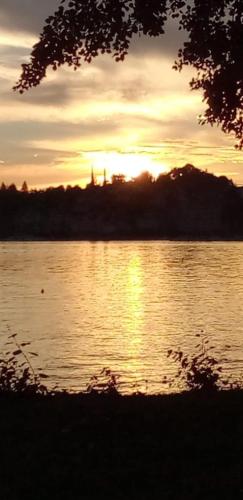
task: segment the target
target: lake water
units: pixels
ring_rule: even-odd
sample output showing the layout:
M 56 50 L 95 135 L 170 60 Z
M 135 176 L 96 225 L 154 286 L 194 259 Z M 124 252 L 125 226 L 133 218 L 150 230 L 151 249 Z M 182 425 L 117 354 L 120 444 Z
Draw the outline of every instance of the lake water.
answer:
M 108 367 L 121 375 L 121 390 L 128 393 L 136 388 L 150 392 L 163 392 L 166 388 L 160 383 L 164 375 L 173 375 L 176 367 L 166 355 L 168 349 L 180 347 L 187 352 L 193 352 L 198 341 L 197 334 L 203 331 L 214 347 L 216 357 L 226 358 L 223 364 L 227 372 L 237 378 L 243 371 L 243 243 L 233 242 L 201 242 L 131 241 L 119 242 L 0 242 L 0 340 L 2 346 L 10 333 L 17 333 L 20 341 L 31 341 L 31 349 L 40 355 L 33 360 L 35 367 L 39 367 L 50 376 L 49 385 L 57 383 L 60 387 L 77 390 L 85 388 L 91 376 L 100 372 L 103 367 Z

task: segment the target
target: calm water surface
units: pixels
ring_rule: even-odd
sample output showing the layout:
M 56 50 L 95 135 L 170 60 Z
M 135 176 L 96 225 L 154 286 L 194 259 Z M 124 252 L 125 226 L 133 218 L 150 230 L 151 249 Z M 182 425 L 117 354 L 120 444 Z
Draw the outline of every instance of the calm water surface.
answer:
M 50 376 L 50 383 L 58 383 L 60 387 L 79 389 L 85 388 L 91 376 L 106 366 L 121 374 L 122 388 L 126 393 L 134 389 L 134 384 L 144 391 L 147 387 L 148 392 L 161 392 L 165 389 L 161 384 L 162 376 L 173 374 L 175 368 L 166 355 L 168 349 L 181 347 L 190 353 L 198 342 L 197 333 L 205 332 L 215 348 L 215 355 L 228 358 L 224 363 L 226 370 L 238 377 L 243 371 L 243 243 L 219 242 L 140 242 L 12 242 L 0 243 L 0 342 L 4 343 L 9 332 L 18 334 L 19 339 L 25 341 L 31 340 L 31 349 L 39 353 L 34 366 L 40 367 Z M 226 345 L 232 346 L 227 351 Z

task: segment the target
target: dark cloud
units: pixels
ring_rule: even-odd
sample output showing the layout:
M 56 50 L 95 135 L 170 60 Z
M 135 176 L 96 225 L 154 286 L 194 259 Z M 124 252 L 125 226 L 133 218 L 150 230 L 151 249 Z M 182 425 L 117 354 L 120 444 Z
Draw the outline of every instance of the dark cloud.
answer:
M 53 13 L 57 6 L 60 5 L 60 0 L 1 0 L 0 9 L 0 26 L 4 29 L 12 32 L 19 31 L 34 34 L 38 34 L 41 30 L 46 18 Z
M 116 64 L 111 60 L 110 69 L 105 64 L 105 69 L 95 67 L 95 73 L 80 70 L 79 74 L 67 69 L 61 69 L 54 81 L 46 79 L 39 87 L 32 89 L 21 95 L 17 92 L 13 92 L 11 86 L 14 83 L 8 81 L 8 85 L 0 85 L 0 98 L 12 103 L 14 102 L 23 103 L 26 105 L 57 106 L 63 106 L 79 101 L 81 104 L 101 96 L 103 100 L 108 99 L 122 100 L 135 103 L 146 100 L 148 96 L 158 91 L 161 97 L 168 89 L 155 89 L 147 77 L 141 74 L 141 69 L 137 69 L 137 76 L 113 74 L 113 79 L 107 79 L 107 73 L 111 72 Z M 5 64 L 7 65 L 8 60 L 6 55 Z M 13 60 L 13 67 L 17 62 Z M 0 64 L 1 62 L 1 50 L 0 52 Z
M 115 133 L 119 126 L 113 119 L 109 120 L 108 119 L 104 121 L 92 120 L 86 120 L 75 123 L 65 122 L 67 121 L 59 122 L 42 122 L 28 121 L 14 122 L 0 123 L 0 145 L 4 145 L 8 141 L 9 143 L 39 140 L 60 140 L 73 138 L 73 139 L 93 136 L 95 137 Z
M 69 151 L 63 151 L 56 149 L 52 149 L 36 147 L 32 143 L 40 141 L 59 141 L 71 139 L 79 139 L 81 140 L 89 138 L 105 137 L 116 132 L 119 127 L 112 121 L 99 122 L 93 121 L 85 121 L 75 124 L 67 122 L 57 122 L 51 123 L 27 121 L 17 122 L 0 123 L 0 142 L 1 160 L 5 162 L 6 167 L 17 165 L 32 165 L 33 163 L 37 165 L 49 165 L 54 162 L 61 156 L 61 158 L 74 157 L 80 153 Z
M 30 91 L 21 97 L 17 94 L 9 96 L 3 95 L 4 100 L 10 98 L 26 104 L 39 104 L 43 106 L 66 105 L 72 101 L 78 95 L 80 99 L 84 101 L 101 94 L 105 98 L 105 93 L 112 92 L 117 93 L 117 97 L 129 102 L 137 102 L 146 99 L 148 95 L 155 92 L 150 73 L 147 80 L 144 76 L 143 59 L 155 58 L 159 60 L 159 56 L 171 59 L 171 66 L 175 58 L 183 36 L 178 31 L 176 22 L 169 20 L 166 26 L 166 34 L 158 38 L 137 37 L 132 42 L 128 57 L 124 63 L 117 63 L 110 57 L 98 57 L 91 66 L 97 69 L 97 73 L 85 77 L 85 63 L 78 73 L 60 69 L 57 73 L 57 79 L 52 83 L 44 81 L 41 86 Z M 53 13 L 56 7 L 60 4 L 60 0 L 0 0 L 0 25 L 4 29 L 13 32 L 23 31 L 33 34 L 39 33 L 47 16 Z M 10 68 L 19 68 L 20 74 L 20 64 L 27 60 L 31 49 L 4 46 L 0 48 L 0 63 Z M 139 73 L 131 78 L 122 77 L 124 66 L 131 69 L 133 65 L 133 71 Z M 166 75 L 164 81 L 154 82 L 157 86 L 167 87 L 168 83 Z M 15 78 L 9 85 L 10 89 L 15 84 Z M 112 79 L 107 77 L 112 71 Z
M 53 13 L 60 4 L 60 0 L 1 0 L 0 11 L 0 27 L 11 32 L 19 31 L 31 34 L 38 35 L 43 27 L 46 18 Z M 149 38 L 144 36 L 134 38 L 131 44 L 130 53 L 140 57 L 151 55 L 156 55 L 161 54 L 161 56 L 172 56 L 176 57 L 178 50 L 184 39 L 183 33 L 179 31 L 176 21 L 169 19 L 166 24 L 165 29 L 165 35 L 155 38 Z
M 131 102 L 137 102 L 146 99 L 148 95 L 152 93 L 152 86 L 150 82 L 145 78 L 140 77 L 136 77 L 122 83 L 118 84 L 118 90 L 120 94 L 121 99 Z
M 151 38 L 143 36 L 134 38 L 132 41 L 130 49 L 130 53 L 139 57 L 159 57 L 157 56 L 171 58 L 172 65 L 176 57 L 177 59 L 178 50 L 183 44 L 186 39 L 185 33 L 178 30 L 178 24 L 175 20 L 169 19 L 165 26 L 165 34 L 158 37 L 153 37 Z
M 17 146 L 17 151 L 18 155 L 17 157 L 9 152 L 4 163 L 0 165 L 0 169 L 1 173 L 2 173 L 12 167 L 15 167 L 19 165 L 24 165 L 27 167 L 30 165 L 35 165 L 39 167 L 41 166 L 45 167 L 54 168 L 54 165 L 57 158 L 70 159 L 79 157 L 79 153 L 71 151 L 63 151 L 58 149 L 54 149 L 31 147 L 26 147 L 22 144 Z
M 31 105 L 50 106 L 57 106 L 69 104 L 70 100 L 71 90 L 68 85 L 63 83 L 59 81 L 54 82 L 45 82 L 45 84 L 41 86 L 37 89 L 33 89 L 21 95 L 17 92 L 12 92 L 11 96 L 7 91 L 5 96 L 7 99 L 7 95 L 10 98 L 11 102 L 15 101 L 19 103 L 27 104 Z

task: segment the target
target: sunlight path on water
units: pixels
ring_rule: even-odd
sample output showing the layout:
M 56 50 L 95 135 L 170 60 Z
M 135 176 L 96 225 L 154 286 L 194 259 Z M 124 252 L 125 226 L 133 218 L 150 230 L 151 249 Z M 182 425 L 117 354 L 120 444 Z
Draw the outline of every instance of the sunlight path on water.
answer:
M 62 387 L 78 390 L 86 387 L 90 377 L 106 366 L 119 373 L 123 391 L 128 392 L 137 388 L 151 392 L 160 392 L 165 389 L 161 384 L 162 376 L 174 374 L 175 368 L 166 355 L 168 349 L 180 347 L 187 352 L 192 352 L 197 342 L 196 334 L 203 330 L 215 347 L 215 355 L 228 359 L 224 366 L 237 377 L 243 370 L 243 244 L 235 242 L 191 242 L 141 241 L 137 242 L 8 242 L 0 243 L 0 340 L 3 345 L 9 332 L 18 333 L 20 340 L 31 341 L 31 349 L 40 355 L 35 361 L 50 377 L 50 383 L 57 383 Z M 226 352 L 225 344 L 232 347 Z

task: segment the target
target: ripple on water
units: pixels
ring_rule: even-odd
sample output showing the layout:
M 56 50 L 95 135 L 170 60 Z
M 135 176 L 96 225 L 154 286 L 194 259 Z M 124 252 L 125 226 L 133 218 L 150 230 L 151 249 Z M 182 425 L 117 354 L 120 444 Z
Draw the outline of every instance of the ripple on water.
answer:
M 63 388 L 84 389 L 92 375 L 107 367 L 121 374 L 123 390 L 127 392 L 137 383 L 151 391 L 158 392 L 164 389 L 161 383 L 163 376 L 173 374 L 175 368 L 166 356 L 167 349 L 180 347 L 192 353 L 197 342 L 196 333 L 203 331 L 210 339 L 218 356 L 225 357 L 225 344 L 231 347 L 227 351 L 227 370 L 238 376 L 243 370 L 243 243 L 229 242 L 146 242 L 55 242 L 50 243 L 12 242 L 0 243 L 0 324 L 1 342 L 5 340 L 9 332 L 18 332 L 21 339 L 31 340 L 33 349 L 39 353 L 38 363 L 50 376 L 50 381 L 62 383 Z

